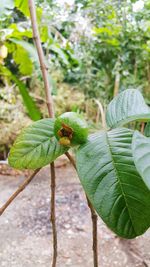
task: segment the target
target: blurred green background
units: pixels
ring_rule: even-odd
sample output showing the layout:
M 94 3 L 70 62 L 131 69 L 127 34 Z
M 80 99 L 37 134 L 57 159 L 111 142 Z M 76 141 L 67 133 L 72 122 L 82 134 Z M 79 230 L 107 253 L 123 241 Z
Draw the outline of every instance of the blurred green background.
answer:
M 60 114 L 66 111 L 74 111 L 83 113 L 85 117 L 94 128 L 101 128 L 101 118 L 99 109 L 96 100 L 100 102 L 105 110 L 109 101 L 120 92 L 127 89 L 132 88 L 139 90 L 144 94 L 147 104 L 150 104 L 150 0 L 141 1 L 119 0 L 81 0 L 59 0 L 55 1 L 49 0 L 40 1 L 36 1 L 37 11 L 37 15 L 41 39 L 46 58 L 55 106 L 56 115 Z M 37 54 L 32 37 L 32 33 L 27 0 L 4 0 L 0 6 L 0 160 L 6 159 L 10 147 L 17 135 L 23 127 L 34 121 L 48 116 L 46 108 L 43 83 L 40 67 Z

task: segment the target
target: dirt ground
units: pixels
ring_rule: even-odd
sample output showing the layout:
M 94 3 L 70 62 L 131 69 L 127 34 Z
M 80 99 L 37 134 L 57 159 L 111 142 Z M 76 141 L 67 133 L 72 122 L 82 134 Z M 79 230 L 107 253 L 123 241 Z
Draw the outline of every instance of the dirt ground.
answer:
M 52 241 L 50 219 L 50 186 L 49 167 L 46 167 L 38 174 L 31 183 L 9 207 L 0 218 L 0 267 L 51 267 Z M 75 172 L 71 165 L 56 167 L 57 177 L 57 196 L 56 200 L 57 214 L 58 248 L 59 252 L 58 261 L 58 267 L 92 267 L 92 253 L 91 224 L 90 215 L 82 188 Z M 143 236 L 129 241 L 118 238 L 105 226 L 103 222 L 99 219 L 98 224 L 99 252 L 99 267 L 150 267 L 150 230 Z M 16 175 L 14 171 L 14 175 L 0 175 L 0 205 L 2 205 L 13 192 L 24 178 L 23 174 Z

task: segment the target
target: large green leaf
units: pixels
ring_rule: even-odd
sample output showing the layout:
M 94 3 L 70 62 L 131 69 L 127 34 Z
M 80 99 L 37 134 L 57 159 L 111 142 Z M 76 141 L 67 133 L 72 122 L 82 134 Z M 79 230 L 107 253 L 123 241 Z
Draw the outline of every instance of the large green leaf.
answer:
M 80 179 L 85 191 L 94 207 L 97 212 L 108 226 L 117 234 L 125 238 L 133 238 L 145 232 L 150 227 L 150 191 L 148 190 L 136 169 L 133 161 L 131 145 L 133 132 L 131 130 L 123 128 L 119 128 L 108 132 L 101 132 L 91 135 L 87 143 L 79 148 L 77 155 L 77 168 Z
M 18 87 L 23 100 L 23 102 L 27 110 L 28 114 L 31 119 L 35 121 L 40 120 L 42 116 L 41 117 L 41 113 L 40 111 L 36 105 L 36 104 L 34 100 L 30 95 L 28 92 L 26 85 L 21 81 L 17 79 L 18 78 L 13 75 L 11 76 L 13 77 L 11 77 L 14 82 L 15 80 L 15 82 Z
M 9 38 L 9 40 L 19 45 L 23 48 L 25 49 L 25 50 L 28 54 L 32 62 L 34 63 L 35 67 L 40 69 L 40 65 L 38 55 L 36 49 L 33 45 L 28 43 L 28 42 L 14 38 Z M 55 95 L 57 90 L 56 86 L 56 82 L 52 78 L 48 72 L 48 78 L 52 88 L 52 94 L 54 94 Z M 27 66 L 24 66 L 24 68 L 27 68 Z M 40 74 L 41 76 L 41 72 L 40 70 Z M 41 77 L 42 79 L 42 76 Z
M 34 44 L 31 44 L 23 40 L 21 40 L 14 38 L 9 38 L 9 40 L 16 44 L 17 44 L 24 48 L 28 53 L 28 54 L 33 62 L 36 63 L 37 66 L 39 66 L 39 62 L 38 55 L 36 49 L 33 45 Z
M 23 40 L 21 40 L 14 38 L 9 38 L 9 40 L 15 43 L 20 45 L 21 46 L 27 51 L 33 62 L 34 62 L 38 65 L 37 66 L 39 65 L 39 60 L 37 52 L 34 46 L 31 44 Z M 56 44 L 51 44 L 50 46 L 50 50 L 54 52 L 62 59 L 63 63 L 67 65 L 69 64 L 67 56 L 63 51 L 57 44 L 55 45 Z
M 52 162 L 58 157 L 63 154 L 67 151 L 66 147 L 60 145 L 54 136 L 53 130 L 54 126 L 54 120 L 52 119 L 44 119 L 33 123 L 33 124 L 23 130 L 21 134 L 19 135 L 10 151 L 10 154 L 8 159 L 11 166 L 17 169 L 34 169 L 42 167 Z
M 124 91 L 114 98 L 110 103 L 107 110 L 106 117 L 107 124 L 110 128 L 114 128 L 125 124 L 132 121 L 137 120 L 147 121 L 150 120 L 150 109 L 146 104 L 142 95 L 138 90 L 134 89 L 129 89 Z
M 133 154 L 135 165 L 143 180 L 149 189 L 150 189 L 150 138 L 148 137 L 143 136 L 140 132 L 136 131 L 133 136 L 132 146 Z

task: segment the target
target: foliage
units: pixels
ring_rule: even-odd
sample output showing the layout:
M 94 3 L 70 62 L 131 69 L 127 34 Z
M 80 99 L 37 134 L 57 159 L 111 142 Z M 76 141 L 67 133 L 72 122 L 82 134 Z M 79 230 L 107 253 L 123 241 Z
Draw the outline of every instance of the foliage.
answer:
M 59 156 L 63 154 L 67 151 L 67 148 L 60 146 L 60 145 L 54 136 L 54 120 L 52 119 L 45 119 L 38 121 L 23 130 L 22 132 L 16 140 L 13 147 L 12 146 L 11 151 L 9 157 L 9 164 L 14 167 L 18 169 L 26 169 L 24 168 L 34 169 L 42 167 L 53 161 Z
M 25 107 L 27 108 L 30 118 L 35 121 L 41 119 L 41 114 L 34 101 L 31 96 L 30 96 L 26 87 L 23 82 L 19 81 L 15 76 L 12 76 L 12 78 L 15 82 L 19 89 L 21 95 L 23 99 Z
M 150 138 L 144 136 L 137 131 L 134 133 L 132 147 L 135 164 L 138 171 L 143 178 L 144 181 L 148 188 L 150 189 L 150 181 L 149 177 L 150 173 L 150 168 L 149 164 L 150 160 Z
M 143 97 L 139 91 L 132 89 L 127 89 L 129 90 L 125 91 L 121 94 L 115 97 L 108 106 L 108 107 L 106 115 L 107 125 L 112 128 L 115 128 L 123 124 L 125 124 L 132 121 L 137 120 L 145 121 L 150 120 L 150 108 L 146 105 Z
M 107 133 L 103 132 L 97 133 L 90 136 L 88 143 L 81 147 L 77 153 L 77 163 L 78 173 L 82 184 L 89 198 L 97 212 L 108 226 L 116 233 L 121 236 L 127 238 L 133 238 L 143 233 L 150 225 L 150 219 L 149 204 L 150 192 L 146 187 L 143 182 L 135 167 L 133 159 L 131 146 L 133 133 L 132 131 L 124 128 L 118 128 Z
M 105 130 L 89 135 L 87 141 L 76 149 L 77 153 L 76 158 L 77 169 L 81 182 L 86 193 L 94 208 L 108 226 L 119 236 L 130 239 L 140 235 L 146 231 L 150 225 L 150 198 L 149 183 L 149 169 L 148 165 L 149 159 L 149 138 L 142 135 L 137 131 L 134 131 L 127 128 L 117 128 L 118 122 L 121 127 L 129 121 L 145 119 L 145 114 L 150 109 L 144 102 L 142 95 L 135 90 L 129 89 L 121 93 L 109 103 L 108 114 L 108 125 L 116 128 L 108 131 Z M 66 147 L 58 142 L 54 136 L 58 132 L 54 130 L 54 121 L 51 119 L 46 119 L 36 122 L 27 128 L 25 128 L 14 144 L 10 151 L 9 162 L 14 168 L 24 168 L 35 169 L 43 166 L 55 160 L 57 157 L 66 152 Z M 78 127 L 79 120 L 78 115 L 74 116 L 69 115 L 64 127 L 64 121 L 61 121 L 63 132 L 65 138 L 66 136 L 66 128 L 70 135 L 70 128 L 77 135 L 82 136 L 82 127 Z M 137 100 L 141 109 L 137 110 L 133 107 Z M 150 117 L 148 115 L 146 120 L 150 121 Z M 75 144 L 80 146 L 80 139 L 79 142 Z M 119 100 L 123 98 L 125 102 Z M 111 121 L 109 118 L 111 111 Z M 61 117 L 66 116 L 64 113 Z M 141 164 L 138 163 L 142 159 Z
M 18 88 L 23 100 L 23 103 L 27 109 L 27 113 L 31 119 L 36 120 L 41 117 L 41 113 L 35 102 L 37 101 L 30 93 L 29 83 L 33 75 L 37 77 L 37 79 L 41 81 L 41 75 L 39 62 L 36 50 L 33 44 L 32 33 L 31 27 L 29 19 L 28 1 L 17 0 L 12 4 L 11 0 L 3 9 L 3 16 L 1 19 L 2 22 L 0 28 L 0 45 L 2 42 L 1 51 L 3 47 L 8 50 L 8 55 L 1 57 L 2 51 L 0 54 L 0 76 L 2 83 L 6 82 L 10 84 L 15 82 L 17 87 Z M 51 68 L 51 63 L 49 63 L 49 55 L 51 54 L 53 58 L 52 62 L 57 61 L 64 65 L 69 66 L 69 59 L 64 49 L 61 48 L 61 44 L 52 36 L 49 30 L 49 26 L 47 21 L 44 21 L 44 17 L 45 15 L 42 7 L 40 7 L 40 2 L 37 8 L 37 12 L 38 20 L 41 21 L 40 28 L 41 35 L 41 39 L 43 42 L 43 47 L 46 52 L 47 56 L 47 61 L 46 63 L 49 68 Z M 56 93 L 56 86 L 51 76 L 49 74 L 49 79 L 52 86 L 53 93 Z M 42 97 L 43 86 L 43 82 L 40 91 Z M 23 78 L 24 82 L 19 81 Z
M 50 71 L 49 72 L 54 94 L 57 95 L 57 85 L 60 86 L 59 79 L 54 73 L 60 72 L 63 77 L 62 82 L 81 91 L 85 94 L 85 98 L 98 98 L 105 104 L 115 95 L 126 88 L 136 88 L 142 90 L 146 98 L 147 104 L 149 101 L 150 83 L 150 78 L 149 19 L 150 8 L 149 1 L 145 1 L 143 9 L 134 10 L 136 1 L 129 1 L 126 3 L 123 1 L 109 1 L 99 0 L 93 1 L 87 0 L 85 1 L 77 1 L 73 4 L 61 5 L 54 1 L 37 1 L 37 16 L 40 23 L 39 29 L 43 47 L 46 55 L 46 63 Z M 27 1 L 16 0 L 14 1 L 7 1 L 6 5 L 2 6 L 3 15 L 1 19 L 0 34 L 1 43 L 8 47 L 8 55 L 0 66 L 1 79 L 7 79 L 11 82 L 8 70 L 19 79 L 25 76 L 36 77 L 37 80 L 41 82 L 41 77 L 38 59 L 36 51 L 33 45 L 31 26 L 29 20 L 29 13 Z M 29 87 L 29 78 L 24 80 L 25 85 Z M 39 93 L 42 97 L 43 86 L 43 82 Z M 28 88 L 29 95 L 33 88 Z M 56 78 L 54 83 L 53 76 Z
M 78 173 L 84 189 L 95 209 L 109 227 L 120 236 L 127 238 L 133 238 L 143 233 L 150 226 L 149 187 L 149 122 L 145 130 L 145 136 L 136 131 L 125 128 L 115 128 L 124 126 L 127 122 L 142 121 L 150 121 L 149 107 L 145 104 L 149 104 L 150 78 L 150 45 L 149 41 L 150 33 L 149 17 L 150 13 L 150 1 L 146 0 L 142 9 L 135 9 L 136 1 L 123 1 L 87 0 L 85 1 L 75 1 L 74 5 L 60 5 L 55 1 L 37 1 L 37 14 L 42 45 L 46 56 L 46 64 L 49 69 L 49 77 L 57 104 L 59 91 L 56 87 L 66 83 L 75 90 L 81 91 L 83 99 L 99 99 L 106 105 L 114 94 L 115 97 L 108 106 L 106 117 L 107 125 L 111 129 L 89 135 L 87 142 L 78 148 L 76 158 Z M 21 169 L 25 168 L 34 169 L 45 166 L 67 151 L 66 147 L 59 143 L 54 134 L 54 121 L 49 119 L 39 120 L 45 113 L 39 109 L 38 100 L 43 102 L 43 85 L 38 58 L 33 42 L 27 1 L 17 0 L 13 1 L 7 0 L 0 8 L 0 80 L 3 88 L 14 88 L 15 82 L 14 98 L 16 102 L 16 89 L 21 96 L 27 113 L 32 120 L 38 120 L 23 130 L 10 151 L 9 160 L 11 166 Z M 62 108 L 85 111 L 82 100 L 80 107 L 65 103 Z M 35 87 L 40 88 L 37 97 L 30 86 L 36 76 Z M 70 101 L 72 90 L 68 89 L 67 96 L 59 101 L 64 102 Z M 9 101 L 1 89 L 0 94 L 0 101 L 4 103 Z M 135 88 L 144 92 L 146 103 L 140 93 Z M 74 130 L 80 134 L 78 128 Z
M 83 32 L 79 32 L 74 48 L 78 55 L 80 64 L 77 68 L 73 68 L 67 75 L 67 81 L 71 82 L 80 83 L 80 87 L 88 97 L 99 97 L 104 102 L 108 102 L 108 100 L 120 90 L 121 91 L 127 88 L 138 88 L 146 92 L 150 92 L 149 81 L 149 60 L 150 56 L 149 43 L 149 17 L 150 9 L 149 2 L 145 1 L 144 8 L 134 11 L 134 4 L 130 1 L 126 2 L 122 1 L 108 1 L 98 0 L 96 1 L 85 1 L 85 4 L 76 9 L 76 14 L 80 14 L 82 19 L 84 18 L 85 27 Z M 72 33 L 70 39 L 74 37 Z

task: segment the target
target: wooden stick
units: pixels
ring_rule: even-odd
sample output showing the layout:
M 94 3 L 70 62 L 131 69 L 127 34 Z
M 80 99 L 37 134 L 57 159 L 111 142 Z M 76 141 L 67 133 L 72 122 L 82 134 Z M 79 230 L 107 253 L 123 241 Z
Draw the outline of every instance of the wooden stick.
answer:
M 28 0 L 29 7 L 31 20 L 33 35 L 33 37 L 37 51 L 40 63 L 40 65 L 43 77 L 44 85 L 45 92 L 47 105 L 49 116 L 50 117 L 54 117 L 54 111 L 52 95 L 52 87 L 50 84 L 48 77 L 48 69 L 45 62 L 45 58 L 40 39 L 40 37 L 37 22 L 36 13 L 36 9 L 35 5 L 34 0 Z M 51 163 L 50 167 L 51 177 L 51 220 L 53 232 L 53 252 L 52 267 L 56 267 L 57 257 L 57 232 L 56 225 L 55 206 L 55 178 L 56 180 L 55 172 L 55 168 L 54 163 Z
M 32 180 L 35 176 L 40 170 L 40 168 L 36 170 L 35 170 L 32 175 L 25 179 L 24 181 L 13 194 L 7 201 L 0 209 L 0 217 L 6 209 L 19 194 L 21 193 Z

